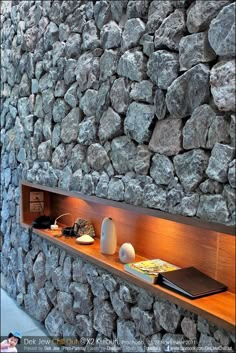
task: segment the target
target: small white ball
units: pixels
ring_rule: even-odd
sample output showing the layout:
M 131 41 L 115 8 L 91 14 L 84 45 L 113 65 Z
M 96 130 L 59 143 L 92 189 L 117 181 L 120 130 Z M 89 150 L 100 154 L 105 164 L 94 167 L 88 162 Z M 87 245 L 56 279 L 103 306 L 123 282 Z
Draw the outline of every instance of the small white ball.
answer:
M 124 243 L 120 248 L 119 253 L 119 257 L 121 262 L 123 263 L 127 263 L 134 262 L 135 260 L 135 252 L 134 248 L 131 243 Z

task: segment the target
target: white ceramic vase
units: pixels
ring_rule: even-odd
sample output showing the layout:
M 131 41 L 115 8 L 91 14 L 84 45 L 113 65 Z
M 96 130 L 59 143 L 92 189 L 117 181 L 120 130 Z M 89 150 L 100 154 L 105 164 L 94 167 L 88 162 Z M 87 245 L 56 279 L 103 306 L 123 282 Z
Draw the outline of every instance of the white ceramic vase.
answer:
M 120 248 L 119 253 L 119 257 L 121 262 L 123 263 L 127 263 L 134 262 L 135 260 L 135 251 L 133 245 L 129 243 L 124 243 Z
M 101 236 L 100 243 L 101 253 L 105 254 L 112 255 L 116 252 L 117 243 L 117 239 L 116 230 L 115 224 L 111 217 L 109 218 L 105 217 L 102 223 L 101 232 Z

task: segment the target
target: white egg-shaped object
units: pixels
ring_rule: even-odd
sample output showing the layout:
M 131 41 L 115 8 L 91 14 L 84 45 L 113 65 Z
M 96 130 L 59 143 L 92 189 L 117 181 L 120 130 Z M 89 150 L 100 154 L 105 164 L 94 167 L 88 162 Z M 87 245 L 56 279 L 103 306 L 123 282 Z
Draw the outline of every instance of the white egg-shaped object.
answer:
M 121 262 L 123 263 L 127 263 L 134 262 L 135 260 L 135 252 L 134 248 L 131 243 L 124 243 L 120 248 L 119 253 L 119 257 Z

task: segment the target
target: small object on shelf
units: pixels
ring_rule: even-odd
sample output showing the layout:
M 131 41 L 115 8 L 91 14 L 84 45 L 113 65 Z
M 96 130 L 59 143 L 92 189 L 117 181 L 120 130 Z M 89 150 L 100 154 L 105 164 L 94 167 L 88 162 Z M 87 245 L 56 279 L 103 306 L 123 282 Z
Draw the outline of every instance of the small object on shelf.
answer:
M 85 234 L 90 235 L 93 239 L 95 236 L 95 231 L 93 226 L 91 222 L 87 220 L 79 218 L 78 218 L 74 224 L 74 232 L 77 237 L 79 236 L 79 237 Z
M 226 290 L 227 286 L 219 282 L 203 273 L 197 269 L 193 267 L 188 267 L 173 271 L 170 273 L 166 273 L 160 274 L 158 280 L 158 284 L 162 285 L 167 288 L 185 296 L 191 299 L 196 299 L 205 296 L 221 292 Z
M 84 245 L 89 245 L 94 243 L 94 238 L 87 234 L 85 234 L 77 238 L 76 239 L 76 243 Z
M 38 229 L 48 229 L 49 227 L 49 230 L 52 223 L 53 225 L 53 219 L 52 221 L 51 217 L 44 215 L 37 217 L 32 223 L 32 227 Z
M 124 263 L 129 263 L 134 261 L 135 259 L 135 252 L 134 248 L 131 243 L 124 243 L 120 248 L 119 253 L 119 257 L 121 262 Z
M 65 237 L 75 237 L 76 235 L 74 232 L 74 227 L 67 227 L 63 228 L 62 232 Z
M 105 217 L 102 223 L 101 232 L 101 243 L 100 241 L 101 253 L 104 254 L 113 255 L 116 251 L 117 244 L 117 240 L 116 229 L 114 221 L 111 218 Z
M 150 260 L 145 260 L 143 261 L 126 264 L 124 266 L 125 271 L 129 272 L 135 276 L 140 278 L 147 282 L 154 284 L 158 282 L 157 281 L 158 277 L 161 272 L 166 272 L 176 270 L 180 268 L 177 266 L 160 259 L 154 259 Z

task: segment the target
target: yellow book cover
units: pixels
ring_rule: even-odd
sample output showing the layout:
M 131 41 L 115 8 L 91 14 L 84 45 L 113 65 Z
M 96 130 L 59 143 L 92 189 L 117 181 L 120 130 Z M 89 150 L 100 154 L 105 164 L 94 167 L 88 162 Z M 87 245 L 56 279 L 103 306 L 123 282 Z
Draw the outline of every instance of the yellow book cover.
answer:
M 180 269 L 177 266 L 160 259 L 154 259 L 150 260 L 146 260 L 138 262 L 130 263 L 124 265 L 124 269 L 135 276 L 140 278 L 147 282 L 155 284 L 157 282 L 158 274 L 162 272 L 172 271 L 175 270 Z

